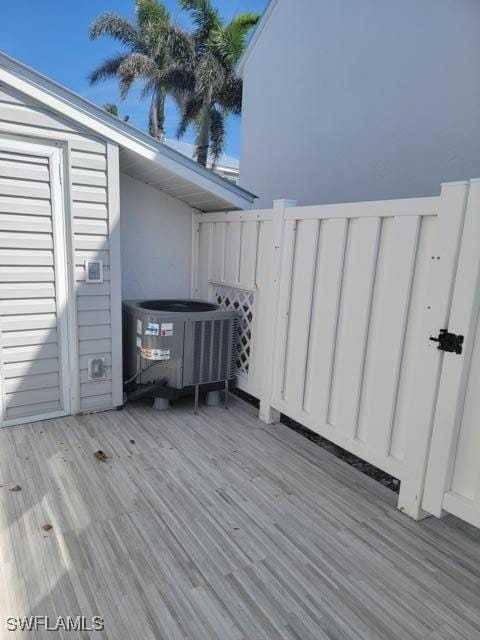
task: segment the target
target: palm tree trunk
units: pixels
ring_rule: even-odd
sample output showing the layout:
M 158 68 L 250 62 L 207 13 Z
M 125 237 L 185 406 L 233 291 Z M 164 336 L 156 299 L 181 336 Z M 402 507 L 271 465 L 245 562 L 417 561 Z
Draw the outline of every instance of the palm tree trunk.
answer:
M 165 94 L 163 90 L 157 88 L 152 98 L 149 115 L 149 132 L 151 136 L 162 142 L 164 141 L 165 137 L 164 129 L 165 111 Z
M 204 105 L 201 110 L 199 124 L 199 130 L 197 144 L 197 162 L 207 167 L 209 146 L 210 122 L 210 111 L 208 106 Z

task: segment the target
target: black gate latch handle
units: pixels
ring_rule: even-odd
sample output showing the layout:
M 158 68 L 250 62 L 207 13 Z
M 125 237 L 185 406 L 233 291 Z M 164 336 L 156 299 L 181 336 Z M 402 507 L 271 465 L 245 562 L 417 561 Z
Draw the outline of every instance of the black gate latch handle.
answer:
M 449 333 L 447 329 L 441 329 L 438 337 L 430 337 L 430 341 L 438 342 L 438 349 L 447 352 L 452 352 L 457 354 L 461 354 L 463 349 L 464 335 L 458 335 L 453 333 Z

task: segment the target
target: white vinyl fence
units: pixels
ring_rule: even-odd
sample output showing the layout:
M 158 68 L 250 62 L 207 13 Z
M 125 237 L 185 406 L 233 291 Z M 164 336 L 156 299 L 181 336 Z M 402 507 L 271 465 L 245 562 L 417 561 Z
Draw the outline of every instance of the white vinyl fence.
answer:
M 479 181 L 445 184 L 439 197 L 359 203 L 296 207 L 292 202 L 276 201 L 272 210 L 194 215 L 192 290 L 195 297 L 211 299 L 241 312 L 242 319 L 237 362 L 239 387 L 261 400 L 260 418 L 273 423 L 280 412 L 402 480 L 398 507 L 417 519 L 421 515 L 424 485 L 429 512 L 438 514 L 445 508 L 471 521 L 476 517 L 466 515 L 465 499 L 470 500 L 471 511 L 480 511 L 480 466 L 469 453 L 471 444 L 480 445 L 478 412 L 476 425 L 460 418 L 467 388 L 478 312 L 478 280 L 480 249 Z M 446 328 L 466 336 L 462 355 L 444 352 L 430 339 Z M 462 487 L 462 509 L 453 506 L 451 494 Z M 457 268 L 468 273 L 468 285 L 458 283 Z M 454 326 L 448 322 L 457 305 L 463 310 Z M 455 474 L 455 456 L 458 448 L 462 471 Z M 480 348 L 475 342 L 479 360 L 474 380 L 480 380 Z M 466 480 L 464 469 L 471 463 L 472 471 Z M 479 403 L 473 390 L 471 403 Z M 456 447 L 462 436 L 463 448 Z

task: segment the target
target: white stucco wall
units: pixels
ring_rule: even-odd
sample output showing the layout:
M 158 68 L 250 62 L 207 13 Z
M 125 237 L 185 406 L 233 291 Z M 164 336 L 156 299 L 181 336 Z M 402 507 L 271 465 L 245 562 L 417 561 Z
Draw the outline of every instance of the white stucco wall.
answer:
M 192 210 L 189 206 L 174 198 L 122 173 L 120 179 L 121 237 L 122 267 L 122 299 L 149 298 L 161 298 L 189 296 Z
M 280 0 L 246 62 L 244 73 L 244 94 L 240 170 L 240 185 L 262 197 L 257 206 L 270 206 L 273 198 L 295 198 L 303 204 L 416 196 L 438 194 L 441 182 L 480 176 L 480 2 L 476 0 Z

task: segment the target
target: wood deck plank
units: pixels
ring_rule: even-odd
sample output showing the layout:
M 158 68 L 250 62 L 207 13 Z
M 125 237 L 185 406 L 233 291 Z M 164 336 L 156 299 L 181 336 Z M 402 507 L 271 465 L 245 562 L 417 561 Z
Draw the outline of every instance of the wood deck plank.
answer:
M 105 618 L 106 632 L 84 634 L 84 638 L 204 640 L 427 640 L 480 639 L 480 532 L 452 518 L 415 523 L 395 509 L 395 494 L 283 425 L 264 425 L 257 420 L 254 409 L 236 398 L 228 412 L 221 407 L 203 407 L 195 417 L 187 400 L 164 413 L 153 412 L 146 402 L 128 406 L 122 411 L 53 420 L 0 430 L 0 610 L 7 615 L 99 615 Z M 103 464 L 92 453 L 101 448 L 110 456 Z M 7 632 L 0 624 L 0 638 L 21 637 Z M 54 527 L 46 533 L 41 527 L 48 522 Z M 53 637 L 40 631 L 35 637 Z M 9 491 L 18 483 L 22 491 Z

